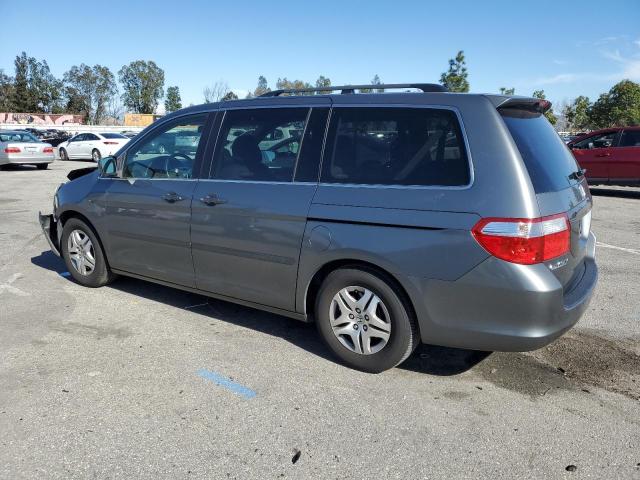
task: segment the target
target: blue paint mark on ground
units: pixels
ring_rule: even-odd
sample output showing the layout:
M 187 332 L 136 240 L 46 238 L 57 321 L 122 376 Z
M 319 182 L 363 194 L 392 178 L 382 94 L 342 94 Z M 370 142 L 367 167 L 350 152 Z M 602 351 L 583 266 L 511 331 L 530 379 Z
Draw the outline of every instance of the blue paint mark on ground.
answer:
M 63 277 L 69 277 L 71 275 L 70 272 L 66 271 L 64 272 L 59 272 L 59 275 Z
M 200 376 L 211 381 L 217 385 L 225 388 L 247 399 L 255 398 L 256 392 L 234 381 L 215 372 L 204 369 L 201 369 L 196 373 Z

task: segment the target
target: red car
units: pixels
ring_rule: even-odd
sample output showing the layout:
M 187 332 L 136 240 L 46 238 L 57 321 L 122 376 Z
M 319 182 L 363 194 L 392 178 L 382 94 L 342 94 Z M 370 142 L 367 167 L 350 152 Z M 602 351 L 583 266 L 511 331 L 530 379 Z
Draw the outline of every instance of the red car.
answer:
M 617 127 L 595 131 L 572 140 L 568 145 L 581 168 L 586 169 L 586 176 L 590 184 L 601 184 L 635 186 L 640 186 L 640 126 L 635 127 Z

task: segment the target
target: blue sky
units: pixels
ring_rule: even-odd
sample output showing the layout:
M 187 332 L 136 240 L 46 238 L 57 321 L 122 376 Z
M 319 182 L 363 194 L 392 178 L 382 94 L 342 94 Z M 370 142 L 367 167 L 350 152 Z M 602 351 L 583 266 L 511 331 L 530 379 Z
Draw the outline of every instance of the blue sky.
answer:
M 179 85 L 184 104 L 203 102 L 202 88 L 222 79 L 239 94 L 255 88 L 258 75 L 264 75 L 272 87 L 279 76 L 313 82 L 321 74 L 329 77 L 333 84 L 366 83 L 377 73 L 384 82 L 435 82 L 458 50 L 465 50 L 472 92 L 495 92 L 501 87 L 516 87 L 516 94 L 528 95 L 541 88 L 555 104 L 582 94 L 595 98 L 624 77 L 640 82 L 640 1 L 519 1 L 395 2 L 357 1 L 272 2 L 244 0 L 235 2 L 199 1 L 70 1 L 0 0 L 0 68 L 13 75 L 13 58 L 22 51 L 48 62 L 56 77 L 75 64 L 103 64 L 117 72 L 122 65 L 137 59 L 153 60 L 166 71 L 166 86 Z

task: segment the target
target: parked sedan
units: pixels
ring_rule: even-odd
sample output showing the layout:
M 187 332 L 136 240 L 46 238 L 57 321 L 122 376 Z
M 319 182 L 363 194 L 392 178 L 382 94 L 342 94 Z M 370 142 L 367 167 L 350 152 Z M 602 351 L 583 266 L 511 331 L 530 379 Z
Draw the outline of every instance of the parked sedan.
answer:
M 621 185 L 631 186 L 640 185 L 640 127 L 619 127 L 595 131 L 575 139 L 568 144 L 581 168 L 585 169 L 588 182 L 593 185 L 598 184 Z
M 117 151 L 131 139 L 118 133 L 79 133 L 67 141 L 60 144 L 58 148 L 61 160 L 78 159 L 91 159 L 96 162 L 103 157 L 111 155 Z
M 48 143 L 42 142 L 30 133 L 26 131 L 0 131 L 0 169 L 9 164 L 30 164 L 34 165 L 39 169 L 46 169 L 49 163 L 54 162 L 54 151 L 52 146 Z

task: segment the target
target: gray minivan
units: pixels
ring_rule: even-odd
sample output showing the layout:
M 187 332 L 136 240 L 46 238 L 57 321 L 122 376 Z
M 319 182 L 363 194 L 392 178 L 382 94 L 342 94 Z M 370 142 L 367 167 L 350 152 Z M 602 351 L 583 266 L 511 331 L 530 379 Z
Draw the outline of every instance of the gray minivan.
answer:
M 70 180 L 55 192 L 53 215 L 40 215 L 40 222 L 53 251 L 61 254 L 73 278 L 82 285 L 100 287 L 122 274 L 314 322 L 329 348 L 348 366 L 377 373 L 405 361 L 419 342 L 480 350 L 523 351 L 543 347 L 573 326 L 587 307 L 597 281 L 594 235 L 590 231 L 592 201 L 584 174 L 543 114 L 551 106 L 546 100 L 510 96 L 448 93 L 438 84 L 405 85 L 326 87 L 321 89 L 274 91 L 258 98 L 190 107 L 165 116 L 144 130 L 114 156 L 102 159 L 98 168 L 70 172 Z M 159 138 L 189 136 L 189 140 L 168 151 Z M 356 93 L 363 89 L 414 88 L 422 92 Z

